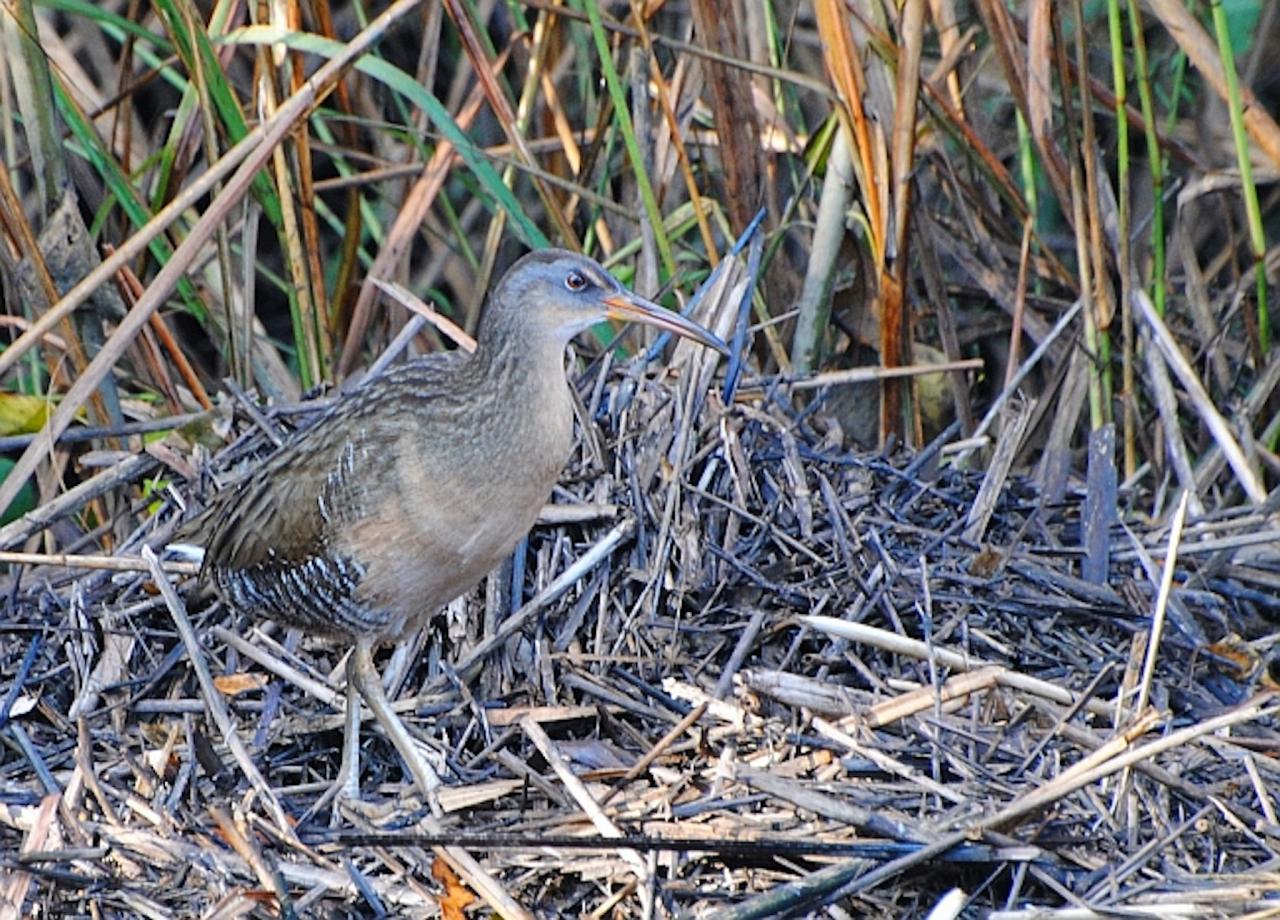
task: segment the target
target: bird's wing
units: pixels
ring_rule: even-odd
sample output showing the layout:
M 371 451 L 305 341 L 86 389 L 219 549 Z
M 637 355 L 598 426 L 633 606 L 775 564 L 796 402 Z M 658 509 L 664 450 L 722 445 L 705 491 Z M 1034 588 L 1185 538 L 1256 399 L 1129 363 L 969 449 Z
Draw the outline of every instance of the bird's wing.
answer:
M 463 357 L 452 351 L 404 363 L 340 399 L 311 426 L 295 434 L 258 468 L 220 491 L 202 515 L 205 547 L 205 571 L 303 564 L 330 551 L 330 536 L 354 525 L 378 507 L 377 492 L 391 477 L 399 439 L 404 435 L 406 400 L 416 400 L 415 412 L 431 412 L 429 402 L 451 400 L 451 380 Z
M 378 468 L 361 468 L 357 460 L 370 453 L 362 434 L 349 435 L 343 426 L 323 418 L 249 476 L 220 493 L 214 502 L 201 575 L 212 580 L 223 599 L 237 609 L 249 610 L 313 632 L 358 636 L 385 626 L 386 611 L 369 608 L 358 597 L 365 572 L 359 562 L 335 547 L 335 535 L 366 512 L 365 490 L 380 477 Z
M 269 563 L 288 564 L 301 562 L 324 553 L 327 506 L 355 509 L 354 500 L 360 475 L 375 475 L 374 470 L 357 471 L 343 456 L 355 457 L 355 445 L 350 443 L 346 452 L 323 419 L 259 467 L 218 493 L 206 513 L 205 569 L 247 569 Z M 346 487 L 352 494 L 335 494 L 335 484 Z

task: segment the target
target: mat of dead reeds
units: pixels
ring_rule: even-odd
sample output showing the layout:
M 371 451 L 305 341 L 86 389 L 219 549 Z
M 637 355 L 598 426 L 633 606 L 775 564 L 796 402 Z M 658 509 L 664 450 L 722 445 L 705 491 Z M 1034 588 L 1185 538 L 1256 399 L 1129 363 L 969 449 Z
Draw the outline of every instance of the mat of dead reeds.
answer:
M 1078 482 L 1052 500 L 1028 479 L 948 463 L 946 438 L 919 453 L 851 453 L 812 429 L 786 387 L 753 380 L 731 402 L 691 354 L 673 370 L 637 362 L 597 366 L 579 382 L 589 432 L 511 579 L 510 568 L 447 608 L 432 628 L 383 659 L 392 698 L 445 779 L 443 838 L 472 850 L 515 899 L 543 916 L 615 911 L 726 917 L 771 916 L 837 904 L 869 916 L 912 916 L 951 890 L 1001 893 L 988 916 L 1033 916 L 1018 905 L 1070 889 L 1092 910 L 1183 917 L 1263 908 L 1273 879 L 1275 700 L 1266 689 L 1269 648 L 1240 639 L 1209 644 L 1206 635 L 1247 635 L 1280 607 L 1266 550 L 1279 536 L 1256 515 L 1236 514 L 1154 528 L 1126 519 L 1111 532 L 1109 577 L 1093 584 L 1076 574 L 1084 501 Z M 472 899 L 418 828 L 426 809 L 385 738 L 365 735 L 363 784 L 371 814 L 308 813 L 337 775 L 341 743 L 343 648 L 266 625 L 215 603 L 196 577 L 173 575 L 178 592 L 167 602 L 150 573 L 36 566 L 10 582 L 1 668 L 14 676 L 3 717 L 21 749 L 4 770 L 0 825 L 12 843 L 10 897 L 30 892 L 49 915 L 228 916 L 256 912 L 265 899 L 276 913 L 447 915 Z M 135 563 L 215 478 L 232 477 L 306 413 L 233 413 L 239 436 L 198 475 L 153 496 L 161 506 L 112 557 Z M 117 486 L 154 479 L 167 460 L 160 450 L 118 463 Z M 212 672 L 217 700 L 203 695 L 193 661 Z M 210 709 L 223 709 L 238 743 L 230 747 Z M 194 624 L 197 645 L 185 645 L 174 618 Z

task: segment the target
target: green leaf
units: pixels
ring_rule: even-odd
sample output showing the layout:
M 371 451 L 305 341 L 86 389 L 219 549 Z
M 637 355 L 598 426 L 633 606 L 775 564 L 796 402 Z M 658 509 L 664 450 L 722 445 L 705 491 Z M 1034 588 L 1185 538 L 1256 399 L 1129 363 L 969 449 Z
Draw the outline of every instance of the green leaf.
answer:
M 546 248 L 549 244 L 548 239 L 524 211 L 512 192 L 506 185 L 485 155 L 459 126 L 436 96 L 416 81 L 411 75 L 382 59 L 365 54 L 355 64 L 356 69 L 405 97 L 425 112 L 443 136 L 450 141 L 479 181 L 483 192 L 506 212 L 512 222 L 515 233 L 529 248 Z M 312 34 L 288 32 L 266 26 L 250 26 L 233 31 L 221 39 L 223 43 L 254 45 L 279 43 L 295 50 L 331 59 L 341 53 L 343 47 L 339 42 Z
M 0 525 L 7 524 L 19 518 L 35 508 L 37 499 L 36 490 L 29 479 L 22 487 L 13 501 L 0 516 Z M 11 472 L 16 464 L 13 459 L 6 457 L 0 457 L 0 481 L 4 480 Z

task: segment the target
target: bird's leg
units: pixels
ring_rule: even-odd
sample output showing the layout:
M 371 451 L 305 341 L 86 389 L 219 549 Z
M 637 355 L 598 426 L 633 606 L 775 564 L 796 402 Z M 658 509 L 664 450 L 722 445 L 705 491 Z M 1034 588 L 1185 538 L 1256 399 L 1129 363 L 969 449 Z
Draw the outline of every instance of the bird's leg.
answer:
M 356 687 L 397 749 L 429 805 L 435 806 L 436 791 L 442 783 L 435 771 L 419 751 L 406 727 L 394 711 L 384 689 L 372 657 L 372 642 L 362 639 L 357 641 L 348 663 L 348 683 Z M 344 770 L 348 756 L 344 750 Z
M 353 663 L 355 657 L 354 654 L 348 656 L 342 759 L 338 781 L 341 796 L 351 801 L 357 800 L 360 796 L 359 775 L 360 771 L 359 756 L 360 714 L 361 696 L 353 676 L 356 669 Z
M 361 695 L 355 678 L 354 653 L 347 657 L 343 746 L 339 774 L 331 786 L 308 810 L 303 819 L 304 823 L 331 803 L 331 827 L 341 823 L 340 810 L 344 805 L 356 807 L 357 811 L 362 811 L 359 780 L 360 776 L 359 747 Z
M 365 701 L 388 734 L 421 790 L 432 813 L 423 819 L 423 828 L 432 833 L 439 833 L 443 827 L 437 819 L 442 813 L 436 792 L 441 782 L 435 771 L 418 750 L 406 727 L 393 710 L 373 661 L 371 641 L 358 640 L 348 665 L 349 680 L 357 686 Z M 495 915 L 513 920 L 533 920 L 533 915 L 524 909 L 484 868 L 470 853 L 457 846 L 436 846 L 434 851 L 446 860 L 487 903 Z

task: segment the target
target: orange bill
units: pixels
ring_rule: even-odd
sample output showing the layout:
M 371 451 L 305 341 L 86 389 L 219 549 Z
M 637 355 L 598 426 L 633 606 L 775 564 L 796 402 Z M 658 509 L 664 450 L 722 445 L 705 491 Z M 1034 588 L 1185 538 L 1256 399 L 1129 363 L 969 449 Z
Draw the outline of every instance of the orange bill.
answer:
M 629 292 L 624 291 L 604 298 L 603 303 L 608 307 L 607 314 L 612 319 L 641 323 L 659 328 L 701 343 L 724 354 L 729 354 L 729 348 L 719 337 L 697 324 L 650 301 Z

